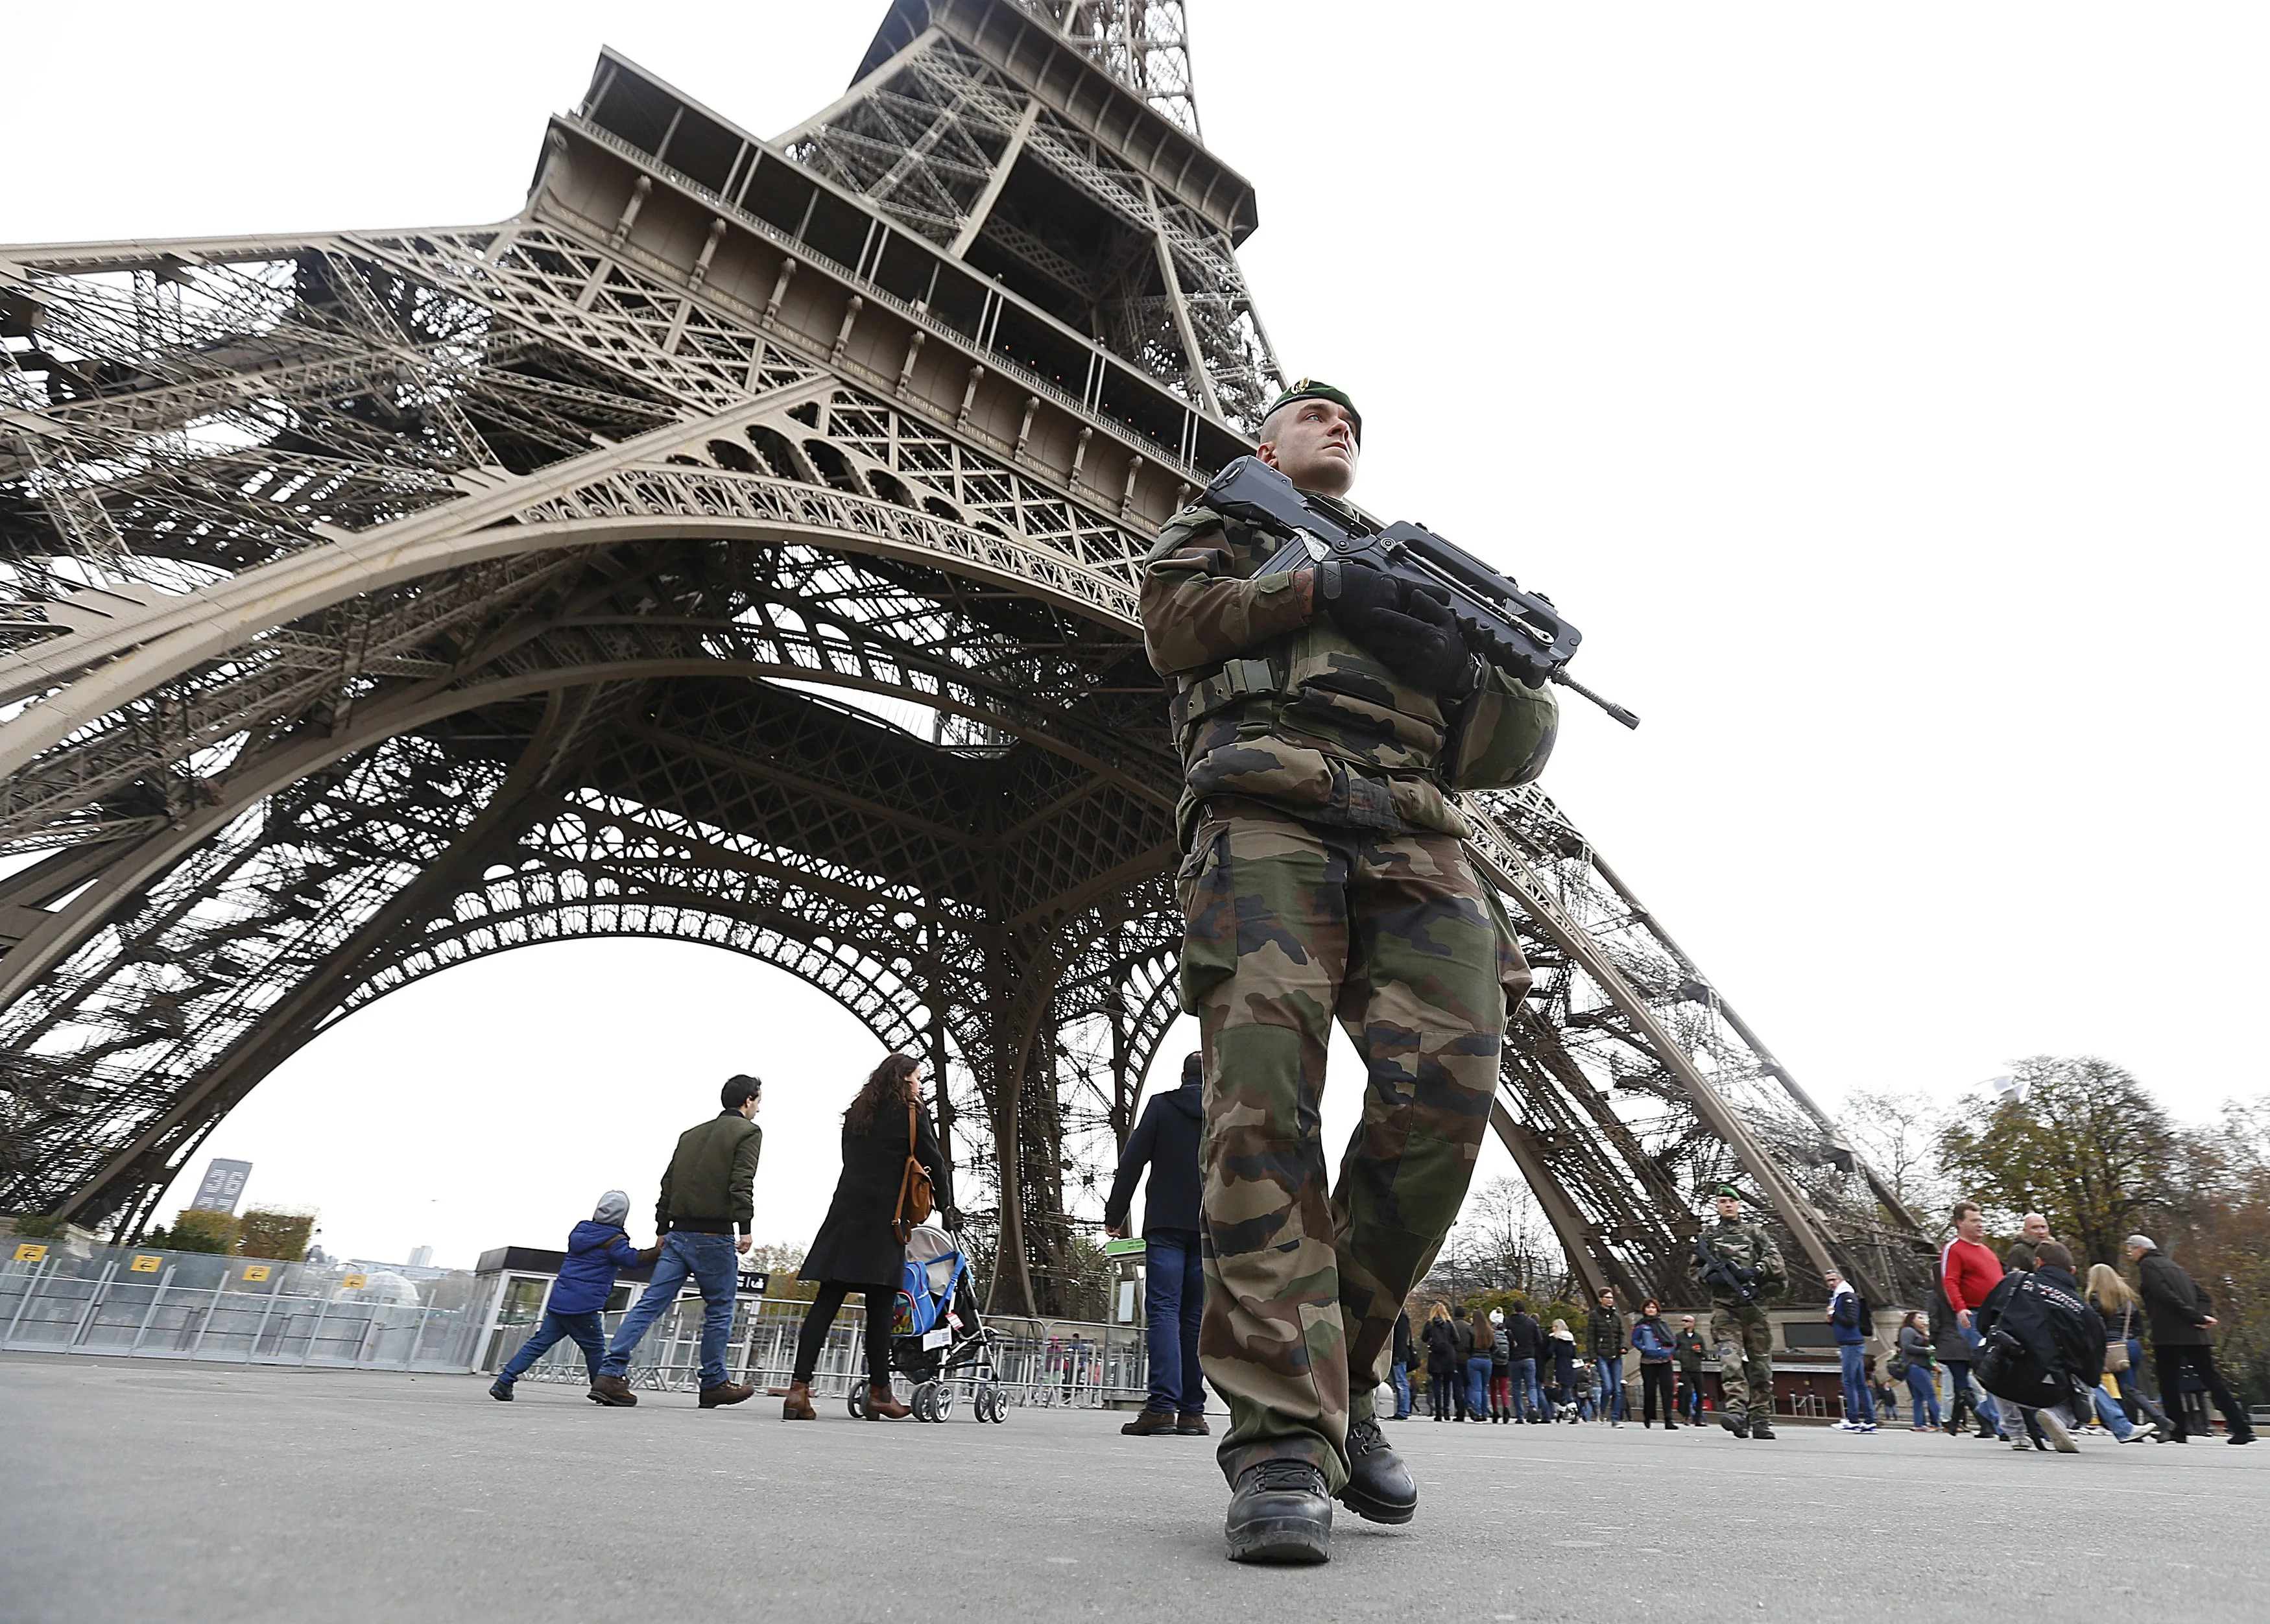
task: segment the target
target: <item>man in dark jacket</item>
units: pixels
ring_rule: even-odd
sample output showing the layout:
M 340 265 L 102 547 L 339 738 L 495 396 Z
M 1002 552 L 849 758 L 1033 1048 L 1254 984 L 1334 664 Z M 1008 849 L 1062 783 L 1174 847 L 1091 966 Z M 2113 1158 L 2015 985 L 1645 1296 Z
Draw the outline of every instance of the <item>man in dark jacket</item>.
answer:
M 634 1250 L 622 1226 L 630 1208 L 627 1192 L 612 1190 L 604 1193 L 590 1219 L 577 1223 L 571 1232 L 565 1257 L 547 1299 L 540 1324 L 503 1367 L 489 1391 L 493 1399 L 512 1401 L 516 1383 L 553 1345 L 564 1339 L 572 1339 L 582 1352 L 590 1377 L 597 1381 L 606 1346 L 600 1316 L 620 1270 L 654 1262 L 658 1249 Z
M 2185 1270 L 2157 1250 L 2150 1237 L 2133 1234 L 2125 1242 L 2126 1253 L 2138 1267 L 2141 1293 L 2149 1322 L 2162 1400 L 2174 1427 L 2169 1442 L 2179 1443 L 2187 1441 L 2181 1382 L 2186 1372 L 2196 1375 L 2225 1419 L 2229 1442 L 2241 1445 L 2254 1441 L 2251 1420 L 2218 1371 L 2214 1358 L 2211 1332 L 2219 1321 L 2210 1313 L 2203 1294 Z
M 1122 1427 L 1123 1434 L 1205 1435 L 1205 1387 L 1197 1349 L 1205 1299 L 1200 1242 L 1199 1145 L 1203 1119 L 1203 1057 L 1195 1051 L 1185 1058 L 1179 1088 L 1153 1095 L 1124 1148 L 1103 1213 L 1108 1235 L 1125 1237 L 1135 1186 L 1148 1166 L 1144 1224 L 1146 1340 L 1149 1352 L 1149 1398 L 1143 1413 Z
M 1398 1316 L 1391 1339 L 1390 1380 L 1396 1395 L 1396 1410 L 1391 1420 L 1409 1420 L 1413 1408 L 1412 1387 L 1409 1379 L 1409 1370 L 1413 1360 L 1412 1329 L 1407 1306 Z
M 1620 1427 L 1627 1408 L 1623 1388 L 1623 1368 L 1627 1331 L 1612 1288 L 1603 1288 L 1587 1323 L 1588 1353 L 1594 1363 L 1599 1385 L 1601 1413 L 1614 1427 Z
M 630 1355 L 657 1317 L 673 1304 L 688 1277 L 699 1283 L 706 1309 L 701 1340 L 699 1406 L 708 1408 L 743 1402 L 753 1394 L 753 1386 L 728 1381 L 724 1361 L 738 1288 L 737 1253 L 749 1250 L 753 1179 L 761 1151 L 761 1131 L 753 1121 L 760 1103 L 761 1082 L 742 1074 L 723 1085 L 719 1115 L 682 1134 L 662 1181 L 656 1217 L 661 1253 L 647 1290 L 624 1319 L 592 1382 L 589 1397 L 605 1406 L 628 1406 L 638 1402 L 625 1379 Z
M 1536 1319 L 1528 1312 L 1524 1304 L 1517 1301 L 1506 1322 L 1510 1359 L 1509 1374 L 1512 1394 L 1512 1406 L 1517 1419 L 1524 1423 L 1541 1423 L 1550 1420 L 1539 1379 L 1539 1361 L 1542 1352 L 1543 1333 Z
M 2032 1448 L 2045 1448 L 2044 1432 L 2060 1453 L 2078 1451 L 2062 1412 L 2094 1386 L 2103 1365 L 2105 1334 L 2102 1318 L 2086 1303 L 2073 1274 L 2071 1251 L 2053 1240 L 2029 1243 L 2037 1268 L 2009 1271 L 1974 1313 L 1973 1326 L 1984 1340 L 1975 1373 L 1987 1390 L 2018 1407 Z M 2014 1438 L 2014 1447 L 2029 1447 Z
M 1692 1423 L 1700 1425 L 1702 1404 L 1702 1378 L 1707 1346 L 1700 1332 L 1694 1314 L 1682 1315 L 1680 1327 L 1673 1340 L 1679 1373 L 1680 1384 L 1676 1409 Z

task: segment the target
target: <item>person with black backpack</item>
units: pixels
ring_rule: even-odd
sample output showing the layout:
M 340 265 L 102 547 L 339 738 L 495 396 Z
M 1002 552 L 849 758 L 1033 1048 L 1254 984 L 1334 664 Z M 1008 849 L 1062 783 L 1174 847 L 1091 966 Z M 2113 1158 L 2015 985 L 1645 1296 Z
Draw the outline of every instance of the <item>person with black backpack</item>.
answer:
M 1866 1302 L 1837 1270 L 1830 1269 L 1823 1276 L 1831 1294 L 1827 1316 L 1831 1326 L 1840 1360 L 1845 1418 L 1836 1429 L 1849 1432 L 1873 1433 L 1877 1430 L 1874 1405 L 1868 1379 L 1866 1344 L 1873 1330 L 1873 1313 Z
M 1904 1316 L 1897 1333 L 1897 1345 L 1886 1372 L 1895 1380 L 1904 1380 L 1910 1390 L 1910 1431 L 1926 1432 L 1940 1427 L 1940 1413 L 1934 1384 L 1936 1352 L 1924 1313 L 1913 1310 Z
M 2044 1241 L 2036 1249 L 2037 1267 L 2031 1272 L 2012 1271 L 1993 1288 L 1973 1317 L 1984 1341 L 1974 1371 L 1985 1390 L 2014 1405 L 2024 1420 L 2028 1442 L 2013 1441 L 2015 1448 L 2079 1452 L 2062 1412 L 2095 1386 L 2102 1369 L 2106 1337 L 2103 1319 L 2082 1298 L 2069 1250 L 2055 1241 Z

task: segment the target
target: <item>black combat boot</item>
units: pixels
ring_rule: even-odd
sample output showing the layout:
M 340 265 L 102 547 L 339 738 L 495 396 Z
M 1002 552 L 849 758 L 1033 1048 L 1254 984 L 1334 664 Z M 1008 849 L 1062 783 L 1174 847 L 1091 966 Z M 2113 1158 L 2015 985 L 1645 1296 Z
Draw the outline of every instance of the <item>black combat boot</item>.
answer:
M 1734 1411 L 1720 1411 L 1720 1420 L 1723 1427 L 1738 1438 L 1747 1437 L 1749 1430 L 1749 1423 L 1746 1413 Z
M 1272 1459 L 1250 1467 L 1239 1477 L 1228 1512 L 1225 1529 L 1228 1554 L 1232 1561 L 1280 1564 L 1309 1564 L 1328 1561 L 1332 1508 L 1324 1473 L 1309 1462 L 1294 1459 Z
M 1776 1437 L 1769 1417 L 1762 1414 L 1751 1420 L 1748 1429 L 1748 1436 L 1754 1439 L 1771 1441 Z
M 1417 1501 L 1416 1485 L 1396 1450 L 1385 1443 L 1376 1419 L 1351 1421 L 1346 1440 L 1351 1476 L 1336 1498 L 1365 1520 L 1396 1525 L 1412 1521 Z

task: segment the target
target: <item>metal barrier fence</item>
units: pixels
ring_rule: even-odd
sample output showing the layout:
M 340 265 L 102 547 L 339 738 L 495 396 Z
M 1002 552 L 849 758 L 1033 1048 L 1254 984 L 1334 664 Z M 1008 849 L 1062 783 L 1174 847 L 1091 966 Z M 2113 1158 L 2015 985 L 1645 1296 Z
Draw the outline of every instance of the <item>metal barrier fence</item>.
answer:
M 995 1383 L 1013 1405 L 1035 1407 L 1095 1408 L 1142 1398 L 1147 1391 L 1147 1352 L 1143 1327 L 992 1316 L 985 1322 L 995 1335 Z M 743 1297 L 737 1305 L 726 1354 L 727 1377 L 763 1389 L 788 1384 L 807 1302 L 797 1299 Z M 695 1295 L 685 1297 L 656 1322 L 633 1358 L 627 1377 L 634 1389 L 688 1392 L 698 1388 L 699 1344 L 704 1306 Z M 816 1362 L 812 1386 L 816 1398 L 842 1399 L 865 1380 L 864 1310 L 847 1304 L 839 1311 Z M 581 1350 L 565 1339 L 550 1349 L 521 1379 L 581 1384 L 588 1379 Z M 540 1313 L 502 1316 L 482 1369 L 496 1370 L 536 1328 Z M 602 1316 L 610 1338 L 625 1315 L 617 1310 Z M 955 1383 L 965 1398 L 974 1383 L 965 1374 Z
M 486 1316 L 476 1277 L 461 1273 L 418 1283 L 390 1273 L 359 1274 L 340 1269 L 230 1256 L 10 1241 L 14 1256 L 0 1264 L 0 1349 L 323 1367 L 468 1370 Z
M 0 1349 L 308 1367 L 494 1372 L 538 1324 L 549 1276 L 456 1272 L 430 1279 L 271 1260 L 8 1237 L 0 1271 Z M 1089 1408 L 1140 1399 L 1147 1390 L 1147 1352 L 1142 1327 L 994 1316 L 996 1385 L 1013 1405 Z M 737 1304 L 727 1359 L 730 1377 L 766 1388 L 788 1383 L 807 1302 L 795 1299 L 744 1296 Z M 698 1294 L 684 1297 L 654 1324 L 627 1373 L 634 1387 L 677 1391 L 697 1388 L 702 1305 Z M 864 1310 L 845 1304 L 818 1360 L 814 1392 L 842 1399 L 864 1375 Z M 582 1383 L 586 1377 L 579 1348 L 565 1340 L 548 1352 L 524 1379 Z M 603 1316 L 610 1336 L 624 1316 L 619 1309 Z M 973 1383 L 964 1377 L 956 1383 L 966 1399 Z

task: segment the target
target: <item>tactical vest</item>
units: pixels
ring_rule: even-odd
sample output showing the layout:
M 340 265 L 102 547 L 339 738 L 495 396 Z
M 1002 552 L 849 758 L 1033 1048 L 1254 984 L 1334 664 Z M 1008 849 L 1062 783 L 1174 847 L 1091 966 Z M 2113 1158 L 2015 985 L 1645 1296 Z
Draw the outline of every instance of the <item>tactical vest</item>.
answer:
M 1200 807 L 1211 798 L 1235 797 L 1265 803 L 1312 821 L 1336 826 L 1465 834 L 1468 827 L 1450 797 L 1456 790 L 1501 787 L 1534 776 L 1550 749 L 1557 712 L 1549 694 L 1532 692 L 1491 670 L 1476 694 L 1447 716 L 1435 695 L 1404 684 L 1321 612 L 1300 629 L 1220 664 L 1179 674 L 1169 711 L 1187 774 L 1181 821 L 1186 839 Z M 1198 508 L 1170 520 L 1151 557 L 1155 560 L 1213 530 L 1244 569 L 1254 569 L 1275 545 Z

